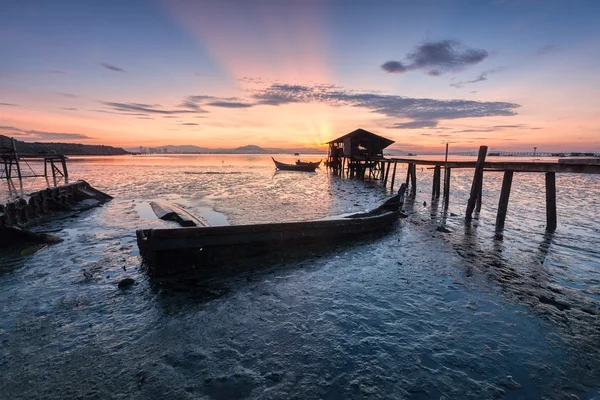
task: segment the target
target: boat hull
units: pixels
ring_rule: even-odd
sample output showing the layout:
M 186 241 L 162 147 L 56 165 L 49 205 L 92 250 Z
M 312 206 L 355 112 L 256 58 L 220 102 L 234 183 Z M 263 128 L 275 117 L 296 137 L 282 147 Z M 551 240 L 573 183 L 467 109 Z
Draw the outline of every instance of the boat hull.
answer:
M 137 230 L 136 235 L 141 255 L 153 276 L 166 276 L 187 273 L 201 274 L 218 272 L 231 264 L 258 256 L 280 254 L 286 255 L 291 251 L 296 251 L 301 248 L 321 249 L 331 244 L 350 240 L 363 239 L 371 234 L 383 233 L 393 227 L 401 214 L 405 185 L 403 184 L 400 193 L 370 212 L 355 214 L 350 216 L 310 221 L 228 226 Z

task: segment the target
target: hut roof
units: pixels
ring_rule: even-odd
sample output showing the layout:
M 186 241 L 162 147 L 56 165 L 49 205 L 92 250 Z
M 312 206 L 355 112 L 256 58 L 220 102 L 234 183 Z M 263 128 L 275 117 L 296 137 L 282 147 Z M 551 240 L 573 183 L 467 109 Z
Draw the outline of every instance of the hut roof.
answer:
M 344 139 L 348 137 L 361 144 L 375 144 L 382 149 L 385 148 L 394 143 L 394 141 L 375 134 L 366 130 L 359 128 L 336 139 L 327 142 L 327 144 L 336 143 L 343 143 Z

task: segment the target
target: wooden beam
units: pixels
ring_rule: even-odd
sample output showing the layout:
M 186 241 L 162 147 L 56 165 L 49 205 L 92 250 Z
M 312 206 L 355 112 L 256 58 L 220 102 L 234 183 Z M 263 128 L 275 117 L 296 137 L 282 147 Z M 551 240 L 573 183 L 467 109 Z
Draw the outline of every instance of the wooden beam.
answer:
M 415 197 L 416 195 L 417 188 L 416 171 L 416 164 L 413 163 L 410 165 L 411 169 L 411 189 L 412 197 Z
M 477 199 L 475 211 L 479 213 L 481 210 L 482 204 L 482 200 L 483 180 L 483 168 L 480 172 L 480 179 L 479 179 L 481 183 L 477 197 Z
M 390 190 L 393 191 L 394 184 L 396 172 L 397 164 L 398 163 L 394 162 L 394 166 L 392 176 L 391 182 L 391 186 Z
M 389 172 L 391 164 L 391 162 L 387 161 L 387 165 L 385 174 L 384 183 L 384 188 L 387 184 L 388 179 L 389 175 Z
M 61 161 L 63 169 L 63 176 L 65 177 L 65 181 L 68 180 L 68 173 L 66 161 L 66 157 L 63 155 L 61 155 Z
M 445 168 L 444 181 L 444 196 L 443 201 L 444 199 L 444 205 L 447 209 L 449 203 L 450 187 L 451 168 Z
M 498 209 L 495 228 L 497 232 L 502 230 L 504 227 L 508 204 L 512 182 L 513 176 L 514 171 L 508 170 L 510 171 L 505 171 L 502 184 L 501 193 L 499 201 Z
M 440 184 L 441 166 L 437 164 L 434 168 L 433 180 L 432 189 L 432 199 L 439 198 L 440 194 Z
M 483 168 L 488 148 L 487 146 L 481 146 L 479 149 L 478 157 L 473 178 L 470 195 L 467 206 L 466 211 L 466 219 L 472 219 L 472 214 L 475 208 L 479 194 L 481 190 L 482 184 Z
M 551 232 L 556 230 L 557 224 L 556 194 L 556 189 L 555 172 L 548 172 L 545 174 L 546 190 L 546 207 L 547 225 L 546 230 Z

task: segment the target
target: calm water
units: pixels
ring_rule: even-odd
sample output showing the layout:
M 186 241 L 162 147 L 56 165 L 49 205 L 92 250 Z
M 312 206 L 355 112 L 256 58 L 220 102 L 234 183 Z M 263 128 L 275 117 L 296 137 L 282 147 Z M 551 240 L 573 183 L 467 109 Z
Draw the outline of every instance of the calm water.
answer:
M 311 219 L 370 208 L 391 194 L 377 182 L 361 182 L 329 176 L 323 168 L 314 174 L 275 171 L 268 156 L 157 156 L 74 159 L 69 163 L 71 180 L 81 178 L 116 198 L 105 206 L 44 226 L 66 240 L 29 256 L 21 256 L 18 249 L 0 254 L 0 399 L 65 398 L 274 399 L 405 398 L 409 399 L 506 398 L 599 399 L 600 393 L 600 253 L 598 246 L 600 203 L 600 177 L 566 174 L 557 176 L 559 227 L 553 235 L 545 234 L 544 175 L 515 174 L 503 240 L 494 240 L 493 229 L 502 174 L 486 173 L 482 213 L 468 226 L 463 218 L 473 171 L 453 171 L 450 207 L 446 214 L 430 197 L 432 170 L 418 170 L 418 194 L 405 208 L 412 214 L 387 235 L 358 245 L 330 247 L 297 260 L 284 258 L 253 261 L 253 272 L 181 288 L 148 279 L 141 267 L 134 233 L 137 228 L 173 225 L 155 219 L 147 203 L 152 200 L 168 200 L 206 218 L 212 225 Z M 25 180 L 24 193 L 43 187 L 45 180 Z M 132 276 L 137 283 L 126 291 L 117 288 L 118 280 Z M 1 199 L 14 195 L 5 184 L 0 189 Z M 434 230 L 443 223 L 454 232 L 441 233 Z M 400 169 L 398 179 L 402 181 L 407 170 Z M 294 156 L 277 156 L 283 160 L 293 161 Z

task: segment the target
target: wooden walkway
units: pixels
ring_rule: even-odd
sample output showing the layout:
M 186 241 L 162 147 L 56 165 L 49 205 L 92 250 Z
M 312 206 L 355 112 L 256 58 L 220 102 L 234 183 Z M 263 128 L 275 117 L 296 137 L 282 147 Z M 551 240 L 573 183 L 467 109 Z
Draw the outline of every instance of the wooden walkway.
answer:
M 477 161 L 456 161 L 422 160 L 410 158 L 387 158 L 380 160 L 382 173 L 380 178 L 386 187 L 390 181 L 392 191 L 396 180 L 396 173 L 398 164 L 407 164 L 406 184 L 410 187 L 410 195 L 415 197 L 417 186 L 417 165 L 433 167 L 432 199 L 440 198 L 442 185 L 442 170 L 444 171 L 443 178 L 443 197 L 444 207 L 448 207 L 450 192 L 450 177 L 453 169 L 474 169 L 473 181 L 465 216 L 468 221 L 472 218 L 473 211 L 480 211 L 483 185 L 483 173 L 487 171 L 504 172 L 503 180 L 496 219 L 496 231 L 501 232 L 504 227 L 514 173 L 545 173 L 546 230 L 553 231 L 557 228 L 556 205 L 556 173 L 595 174 L 600 174 L 600 165 L 592 164 L 557 163 L 547 162 L 524 162 L 520 161 L 510 162 L 490 162 L 485 160 L 487 152 L 487 145 L 480 148 Z

